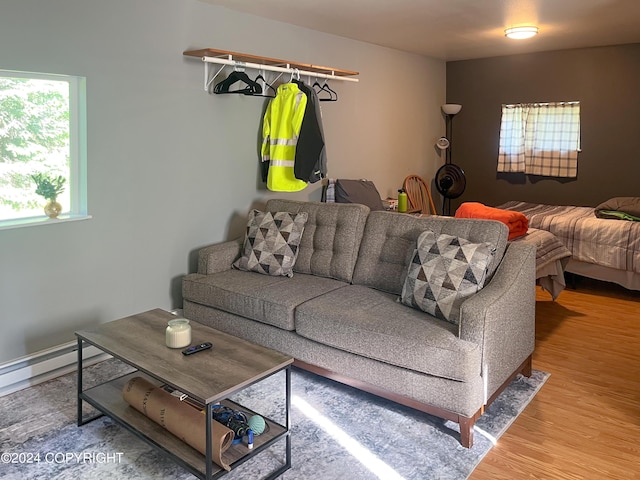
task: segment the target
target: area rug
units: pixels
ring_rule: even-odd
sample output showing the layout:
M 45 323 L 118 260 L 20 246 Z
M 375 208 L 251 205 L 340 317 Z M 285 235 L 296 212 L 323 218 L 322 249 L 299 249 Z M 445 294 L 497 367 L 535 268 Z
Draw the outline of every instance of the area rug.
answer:
M 280 477 L 285 480 L 356 478 L 360 480 L 423 480 L 427 479 L 450 480 L 466 479 L 543 385 L 550 374 L 534 370 L 530 378 L 518 376 L 496 400 L 476 424 L 473 449 L 465 449 L 460 444 L 457 424 L 424 414 L 327 379 L 293 368 L 292 373 L 292 468 Z M 102 417 L 81 427 L 76 427 L 76 376 L 72 373 L 4 397 L 0 398 L 0 478 L 25 480 L 36 479 L 191 479 L 195 477 L 110 419 Z M 284 373 L 281 372 L 235 395 L 232 399 L 275 420 L 284 413 Z M 285 444 L 284 439 L 227 474 L 226 479 L 262 478 L 284 462 Z M 85 386 L 123 373 L 123 365 L 114 360 L 107 360 L 84 370 Z

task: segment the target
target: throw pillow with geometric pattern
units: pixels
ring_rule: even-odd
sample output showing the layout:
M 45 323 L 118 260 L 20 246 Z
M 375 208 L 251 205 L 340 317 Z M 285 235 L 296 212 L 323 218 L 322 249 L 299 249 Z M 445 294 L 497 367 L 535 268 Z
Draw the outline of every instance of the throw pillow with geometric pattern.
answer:
M 235 268 L 246 271 L 252 271 L 273 276 L 293 276 L 293 270 L 298 254 L 298 249 L 308 217 L 306 211 L 295 214 L 287 212 L 263 212 L 253 209 L 249 215 L 242 257 L 232 264 Z
M 457 325 L 459 324 L 460 306 L 465 299 L 480 290 L 484 285 L 489 265 L 492 261 L 495 249 L 490 243 L 472 243 L 468 240 L 447 234 L 436 235 L 433 231 L 425 231 L 419 236 L 403 287 L 401 298 L 403 304 L 416 308 Z

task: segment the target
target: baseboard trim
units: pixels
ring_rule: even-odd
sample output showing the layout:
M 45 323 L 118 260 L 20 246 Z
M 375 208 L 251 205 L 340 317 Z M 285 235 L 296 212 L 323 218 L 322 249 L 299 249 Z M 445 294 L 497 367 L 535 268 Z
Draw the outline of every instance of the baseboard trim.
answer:
M 31 354 L 0 365 L 0 397 L 4 396 L 57 377 L 77 370 L 77 342 L 73 341 Z M 92 345 L 85 345 L 83 349 L 83 365 L 88 366 L 112 357 Z

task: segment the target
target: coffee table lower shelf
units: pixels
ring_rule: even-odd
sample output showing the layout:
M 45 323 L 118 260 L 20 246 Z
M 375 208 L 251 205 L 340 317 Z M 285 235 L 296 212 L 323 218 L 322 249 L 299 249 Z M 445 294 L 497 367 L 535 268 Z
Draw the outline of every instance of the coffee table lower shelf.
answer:
M 129 379 L 135 376 L 140 376 L 157 385 L 161 385 L 157 380 L 141 372 L 135 372 L 80 392 L 79 397 L 104 414 L 108 416 L 143 440 L 168 454 L 174 461 L 182 466 L 199 478 L 206 478 L 206 457 L 153 421 L 136 410 L 123 400 L 122 394 L 123 388 Z M 223 455 L 223 459 L 233 469 L 259 453 L 281 439 L 286 438 L 288 443 L 290 432 L 284 426 L 270 419 L 264 418 L 269 426 L 268 431 L 254 438 L 254 447 L 251 451 L 243 444 L 232 445 Z M 256 413 L 244 407 L 228 400 L 223 400 L 221 404 L 252 414 Z M 229 473 L 213 462 L 212 478 L 218 478 Z M 272 479 L 277 477 L 290 468 L 286 463 L 266 478 Z M 80 423 L 86 423 L 98 417 L 93 417 Z

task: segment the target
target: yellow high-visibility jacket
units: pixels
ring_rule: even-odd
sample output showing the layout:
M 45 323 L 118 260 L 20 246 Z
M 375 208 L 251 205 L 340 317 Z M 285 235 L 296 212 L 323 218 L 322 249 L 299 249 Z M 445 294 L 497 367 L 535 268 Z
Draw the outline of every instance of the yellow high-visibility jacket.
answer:
M 264 115 L 263 124 L 263 140 L 261 152 L 263 162 L 270 161 L 267 179 L 267 189 L 274 191 L 292 192 L 302 190 L 307 186 L 307 182 L 295 178 L 294 167 L 296 146 L 298 139 L 307 102 L 307 97 L 298 87 L 295 83 L 286 83 L 278 87 L 276 97 L 271 100 Z

